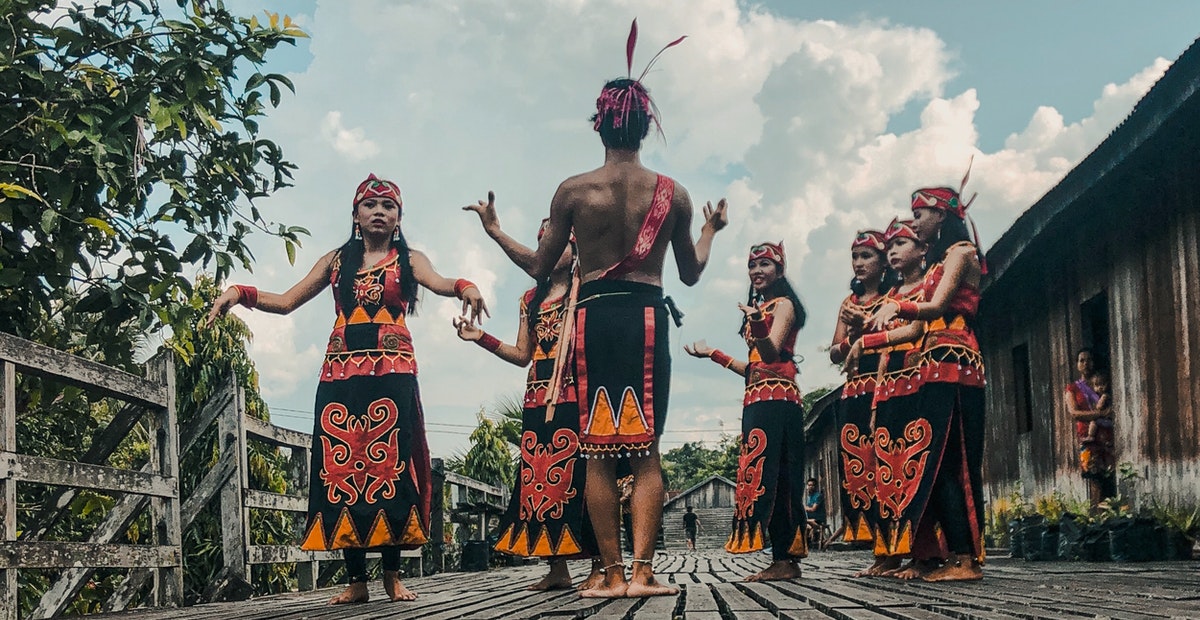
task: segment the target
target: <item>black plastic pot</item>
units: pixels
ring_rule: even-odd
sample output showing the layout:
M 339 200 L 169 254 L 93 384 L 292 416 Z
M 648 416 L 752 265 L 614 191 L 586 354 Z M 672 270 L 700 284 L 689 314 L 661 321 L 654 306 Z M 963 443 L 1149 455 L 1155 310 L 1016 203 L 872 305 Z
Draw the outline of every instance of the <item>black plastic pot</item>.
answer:
M 1166 548 L 1163 544 L 1164 534 L 1161 527 L 1155 520 L 1147 518 L 1136 518 L 1132 519 L 1114 519 L 1110 527 L 1109 538 L 1110 554 L 1113 561 L 1120 562 L 1134 562 L 1157 561 L 1166 559 Z
M 1078 561 L 1084 558 L 1083 541 L 1086 525 L 1077 520 L 1073 515 L 1064 515 L 1059 527 L 1056 558 L 1063 561 Z
M 490 547 L 487 541 L 481 540 L 470 540 L 463 543 L 462 548 L 461 570 L 478 572 L 488 570 L 490 558 Z

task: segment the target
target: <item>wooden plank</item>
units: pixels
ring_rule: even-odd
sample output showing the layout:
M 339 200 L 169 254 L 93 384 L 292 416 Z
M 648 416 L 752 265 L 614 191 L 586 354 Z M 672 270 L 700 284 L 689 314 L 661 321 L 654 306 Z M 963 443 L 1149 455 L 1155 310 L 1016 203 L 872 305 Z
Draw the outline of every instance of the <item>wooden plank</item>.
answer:
M 248 564 L 265 564 L 299 562 L 320 561 L 334 561 L 343 559 L 340 551 L 312 552 L 301 550 L 298 546 L 288 545 L 250 545 L 246 547 Z
M 468 477 L 452 472 L 448 471 L 444 473 L 446 484 L 451 484 L 481 491 L 487 494 L 497 496 L 502 496 L 504 492 L 500 487 L 490 485 Z
M 0 568 L 67 568 L 87 564 L 98 567 L 115 568 L 125 568 L 179 566 L 181 561 L 180 549 L 168 546 L 100 544 L 64 542 L 18 542 L 0 543 Z
M 310 448 L 312 441 L 311 435 L 298 431 L 277 426 L 255 418 L 244 416 L 244 425 L 246 434 L 273 445 L 284 447 L 291 447 Z
M 13 363 L 5 361 L 0 366 L 0 452 L 16 451 L 16 400 L 15 387 L 16 369 Z M 17 482 L 0 476 L 0 542 L 6 543 L 17 539 Z M 18 582 L 16 569 L 0 568 L 0 620 L 17 620 L 18 612 Z
M 232 404 L 223 411 L 219 418 L 219 447 L 222 455 L 229 454 L 234 464 L 234 472 L 226 481 L 220 493 L 220 505 L 222 529 L 222 546 L 226 576 L 249 581 L 249 568 L 246 548 L 250 541 L 248 513 L 243 504 L 244 491 L 248 486 L 246 424 L 250 419 L 244 415 L 244 392 L 238 387 Z
M 684 590 L 684 598 L 685 602 L 684 611 L 685 615 L 690 615 L 694 613 L 707 612 L 718 612 L 719 608 L 712 592 L 708 585 L 699 583 L 687 585 Z
M 179 472 L 179 451 L 178 424 L 175 405 L 175 377 L 173 353 L 167 352 L 154 356 L 147 365 L 147 376 L 167 387 L 167 400 L 164 406 L 152 415 L 150 423 L 150 463 L 155 474 L 177 481 Z M 182 531 L 178 485 L 176 481 L 173 494 L 165 497 L 152 497 L 150 501 L 151 539 L 153 544 L 182 549 Z M 180 606 L 183 602 L 183 574 L 181 566 L 162 566 L 154 571 L 154 601 L 157 606 Z
M 99 490 L 149 495 L 159 497 L 173 497 L 177 492 L 177 480 L 172 477 L 149 473 L 19 454 L 11 452 L 0 452 L 0 478 L 12 478 L 20 481 L 51 485 L 62 485 Z
M 231 380 L 226 380 L 205 403 L 200 410 L 179 432 L 182 443 L 180 450 L 180 456 L 188 453 L 220 413 L 228 407 L 233 406 L 233 401 L 236 396 L 236 387 Z
M 645 600 L 645 603 L 634 611 L 633 620 L 661 620 L 665 618 L 673 618 L 676 609 L 679 603 L 679 595 L 674 596 L 654 597 Z
M 605 606 L 592 615 L 588 616 L 589 620 L 624 620 L 642 601 L 639 599 L 618 599 Z
M 286 495 L 263 491 L 248 489 L 244 491 L 246 508 L 277 510 L 300 513 L 308 513 L 308 499 L 305 497 Z
M 722 610 L 727 612 L 752 611 L 765 611 L 764 606 L 749 597 L 743 593 L 732 583 L 722 583 L 711 586 L 714 593 Z
M 98 393 L 132 403 L 153 408 L 166 407 L 168 400 L 167 389 L 165 385 L 76 356 L 4 333 L 0 333 L 0 359 L 12 362 L 20 372 L 61 381 L 84 389 L 90 393 Z

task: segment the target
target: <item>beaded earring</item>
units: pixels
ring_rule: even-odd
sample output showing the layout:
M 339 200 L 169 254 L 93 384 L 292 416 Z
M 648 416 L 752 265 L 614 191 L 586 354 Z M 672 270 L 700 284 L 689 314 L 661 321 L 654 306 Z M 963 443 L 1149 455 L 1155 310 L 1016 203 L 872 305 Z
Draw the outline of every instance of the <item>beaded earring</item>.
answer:
M 362 236 L 359 224 L 355 223 L 353 231 L 353 237 L 357 240 L 361 240 Z

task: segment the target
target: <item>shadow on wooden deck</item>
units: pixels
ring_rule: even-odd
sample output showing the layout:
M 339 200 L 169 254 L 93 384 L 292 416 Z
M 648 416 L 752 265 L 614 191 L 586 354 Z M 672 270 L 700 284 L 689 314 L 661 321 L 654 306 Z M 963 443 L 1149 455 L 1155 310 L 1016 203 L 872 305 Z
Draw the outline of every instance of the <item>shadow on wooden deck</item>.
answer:
M 484 573 L 451 573 L 405 581 L 421 598 L 411 603 L 386 603 L 379 581 L 372 584 L 372 602 L 355 606 L 324 606 L 337 589 L 257 598 L 239 603 L 212 604 L 173 610 L 145 610 L 101 616 L 107 620 L 160 620 L 230 618 L 253 620 L 346 619 L 488 620 L 593 618 L 597 620 L 652 620 L 680 618 L 691 620 L 887 620 L 1079 620 L 1085 618 L 1124 620 L 1200 618 L 1200 562 L 1135 564 L 1031 563 L 1005 558 L 990 559 L 983 582 L 952 584 L 905 583 L 890 579 L 853 579 L 850 574 L 871 562 L 866 552 L 817 552 L 803 563 L 804 575 L 800 580 L 759 584 L 741 582 L 741 578 L 766 566 L 768 555 L 735 556 L 715 551 L 658 553 L 655 566 L 660 576 L 683 587 L 680 596 L 606 601 L 581 599 L 573 592 L 532 593 L 522 589 L 542 576 L 544 566 L 509 567 Z M 585 562 L 571 562 L 571 571 L 577 582 L 588 568 Z

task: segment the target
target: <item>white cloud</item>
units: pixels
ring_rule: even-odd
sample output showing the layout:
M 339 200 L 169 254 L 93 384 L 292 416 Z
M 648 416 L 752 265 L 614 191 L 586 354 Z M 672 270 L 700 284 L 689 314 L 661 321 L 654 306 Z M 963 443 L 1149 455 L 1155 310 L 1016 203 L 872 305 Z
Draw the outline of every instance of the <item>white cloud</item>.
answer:
M 263 203 L 267 215 L 314 231 L 292 269 L 276 244 L 257 246 L 259 286 L 281 291 L 300 279 L 317 256 L 343 242 L 349 230 L 349 196 L 368 171 L 394 179 L 404 188 L 404 233 L 445 276 L 478 281 L 494 311 L 486 329 L 511 342 L 517 321 L 517 297 L 530 283 L 483 234 L 474 215 L 458 209 L 495 189 L 504 228 L 528 244 L 560 180 L 602 163 L 602 150 L 587 121 L 602 82 L 625 73 L 624 43 L 630 17 L 638 15 L 641 37 L 633 68 L 636 73 L 659 47 L 683 33 L 690 39 L 665 53 L 645 80 L 662 112 L 667 141 L 649 140 L 643 159 L 686 184 L 697 206 L 729 196 L 731 225 L 715 242 L 713 258 L 700 285 L 686 290 L 668 271 L 666 287 L 689 316 L 672 338 L 675 378 L 670 428 L 737 427 L 739 380 L 728 372 L 682 354 L 680 343 L 700 339 L 741 355 L 736 304 L 746 293 L 744 253 L 753 241 L 785 239 L 789 254 L 789 274 L 810 310 L 798 344 L 805 388 L 834 383 L 839 377 L 820 350 L 832 336 L 834 313 L 849 280 L 848 245 L 856 228 L 883 226 L 907 209 L 908 194 L 919 185 L 957 183 L 971 154 L 976 158 L 969 190 L 981 193 L 972 209 L 986 245 L 1103 139 L 1169 64 L 1159 59 L 1123 84 L 1102 87 L 1090 117 L 1069 123 L 1047 103 L 996 152 L 980 152 L 975 116 L 982 102 L 974 88 L 946 94 L 956 60 L 935 31 L 876 22 L 843 23 L 786 19 L 734 0 L 549 2 L 520 0 L 499 4 L 459 1 L 405 4 L 368 0 L 352 3 L 321 1 L 310 19 L 312 63 L 303 73 L 292 75 L 297 91 L 261 125 L 300 167 L 295 188 Z M 459 306 L 425 294 L 421 316 L 412 319 L 428 423 L 471 424 L 478 405 L 521 390 L 524 373 L 455 338 L 448 322 Z M 256 340 L 281 341 L 277 354 L 254 351 L 260 370 L 284 407 L 310 408 L 313 373 L 270 375 L 273 365 L 296 367 L 289 350 L 298 354 L 323 347 L 333 315 L 327 294 L 294 314 L 288 326 L 262 319 Z M 889 121 L 907 108 L 921 109 L 919 126 L 902 133 L 888 132 Z M 465 434 L 430 434 L 435 455 L 465 446 Z
M 321 124 L 323 136 L 327 139 L 334 150 L 345 156 L 352 161 L 361 161 L 379 155 L 379 147 L 374 141 L 367 138 L 364 130 L 360 128 L 346 129 L 342 123 L 342 113 L 338 111 L 329 111 L 325 116 Z

